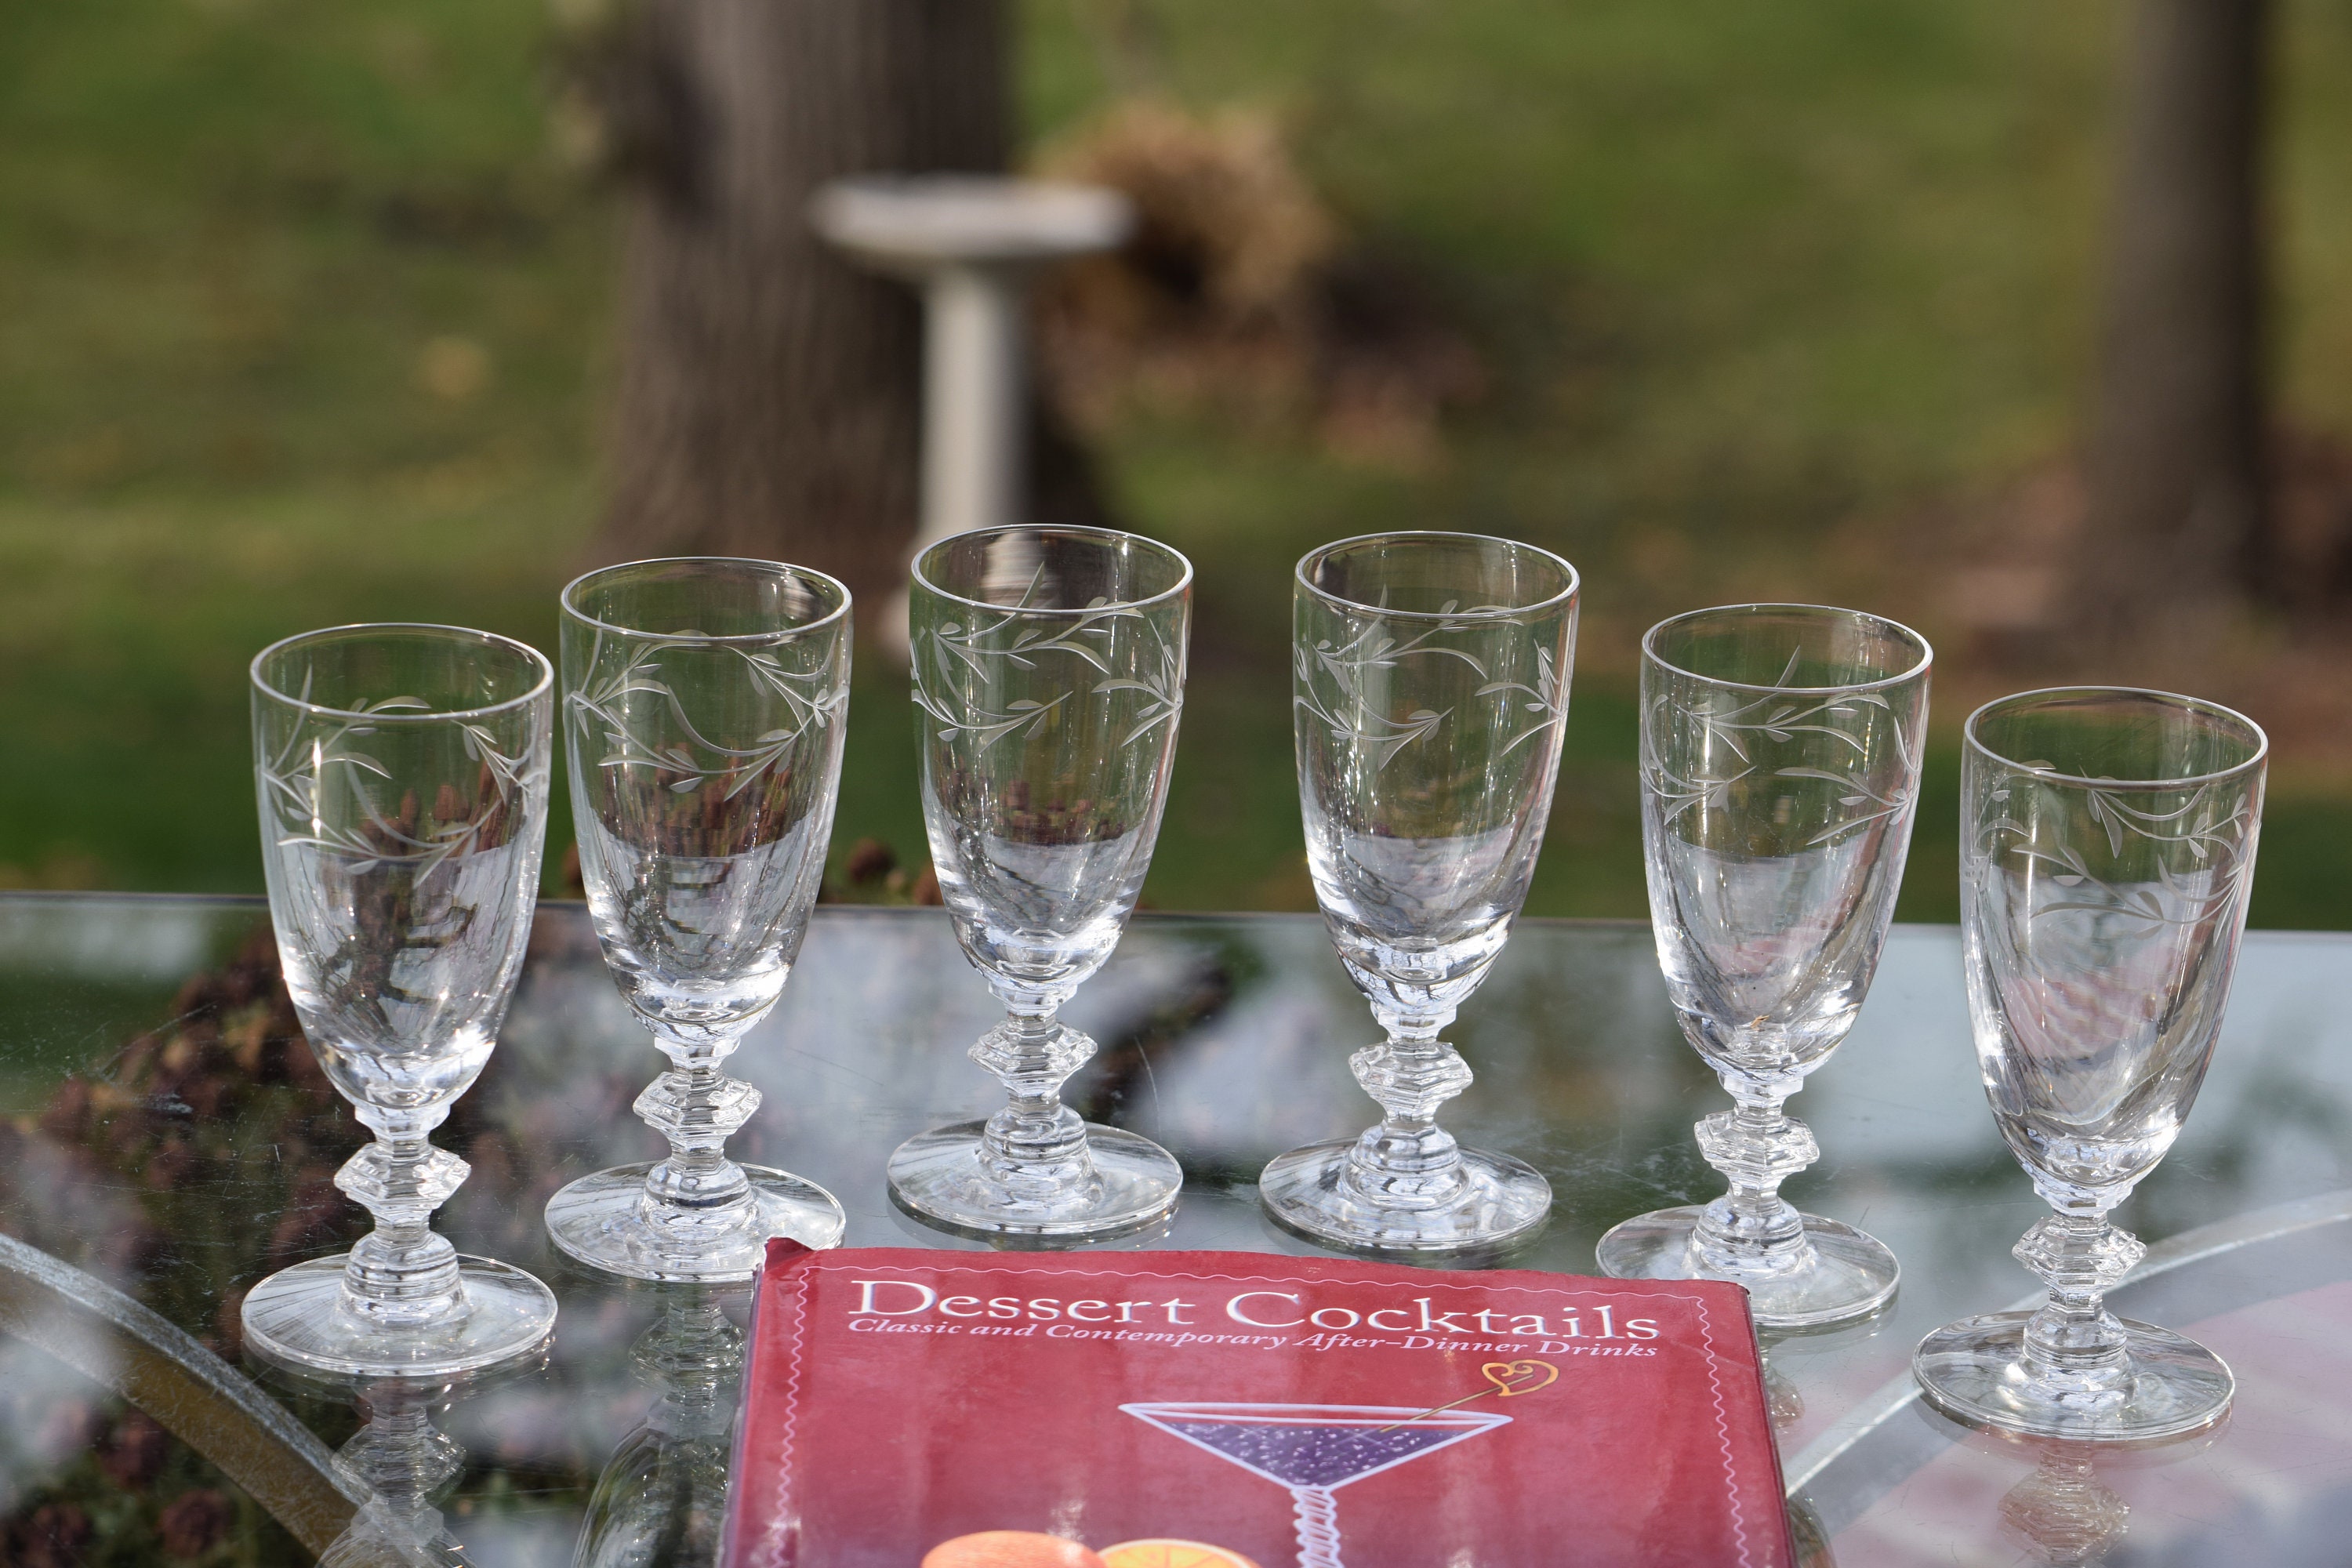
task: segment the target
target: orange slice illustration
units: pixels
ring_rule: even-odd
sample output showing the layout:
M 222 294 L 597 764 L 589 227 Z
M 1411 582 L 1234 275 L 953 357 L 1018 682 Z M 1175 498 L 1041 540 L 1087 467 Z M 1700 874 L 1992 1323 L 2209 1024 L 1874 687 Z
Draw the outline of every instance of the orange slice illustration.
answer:
M 1258 1568 L 1255 1563 L 1238 1553 L 1201 1542 L 1170 1539 L 1150 1539 L 1125 1542 L 1105 1548 L 1100 1554 L 1107 1568 Z
M 960 1537 L 934 1547 L 923 1557 L 921 1568 L 1104 1568 L 1103 1560 L 1080 1543 L 1055 1537 L 1025 1531 L 992 1531 Z

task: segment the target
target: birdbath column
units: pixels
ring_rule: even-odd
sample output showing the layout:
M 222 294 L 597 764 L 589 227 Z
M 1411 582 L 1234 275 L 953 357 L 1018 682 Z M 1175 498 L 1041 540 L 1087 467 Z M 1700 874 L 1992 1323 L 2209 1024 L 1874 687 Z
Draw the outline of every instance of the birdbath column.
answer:
M 1115 248 L 1133 231 L 1134 209 L 1124 195 L 1107 188 L 1006 177 L 925 175 L 850 177 L 821 187 L 809 210 L 817 233 L 864 265 L 919 287 L 927 307 L 920 523 L 915 551 L 957 533 L 1021 522 L 1026 514 L 1027 378 L 1024 308 L 1030 279 L 1045 264 Z M 902 647 L 906 637 L 906 596 L 903 588 L 885 611 L 879 630 Z
M 1025 495 L 1025 395 L 1027 367 L 1021 314 L 1027 281 L 1014 268 L 950 262 L 937 268 L 927 280 L 920 526 L 916 551 L 940 538 L 1014 521 L 1022 515 Z

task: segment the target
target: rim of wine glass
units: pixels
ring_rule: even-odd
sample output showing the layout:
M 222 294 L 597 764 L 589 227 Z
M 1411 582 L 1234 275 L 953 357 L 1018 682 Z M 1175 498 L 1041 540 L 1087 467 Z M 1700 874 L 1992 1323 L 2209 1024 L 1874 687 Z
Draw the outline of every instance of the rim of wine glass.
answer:
M 482 719 L 528 705 L 551 690 L 554 681 L 553 663 L 539 649 L 514 638 L 479 629 L 438 623 L 353 623 L 302 632 L 273 642 L 255 656 L 248 668 L 253 686 L 274 701 L 292 710 L 329 718 L 350 719 L 373 724 L 415 724 Z M 396 711 L 371 712 L 317 703 L 282 691 L 263 676 L 262 666 L 272 655 L 297 644 L 356 632 L 394 633 L 436 631 L 518 651 L 537 668 L 538 678 L 529 689 L 510 699 L 469 709 L 437 710 L 430 712 Z
M 1923 635 L 1906 625 L 1877 614 L 1838 606 L 1795 603 L 1755 603 L 1710 606 L 1680 613 L 1659 622 L 1644 633 L 1641 645 L 1644 659 L 1679 676 L 1729 689 L 1762 692 L 1777 691 L 1801 694 L 1865 691 L 1902 684 L 1930 670 L 1934 657 L 1932 646 Z M 1675 663 L 1657 652 L 1656 640 L 1666 630 L 1685 622 L 1734 611 L 1801 611 L 1874 624 L 1912 640 L 1919 649 L 1918 660 L 1903 670 L 1872 679 L 1823 686 L 1783 686 L 1737 680 L 1706 675 Z
M 987 529 L 972 530 L 934 542 L 919 552 L 909 572 L 911 580 L 937 597 L 982 610 L 1038 617 L 1094 616 L 1108 609 L 1130 610 L 1149 608 L 1189 591 L 1195 571 L 1188 556 L 1165 542 L 1129 531 L 1083 525 L 1011 524 Z M 974 598 L 941 586 L 924 573 L 924 565 L 933 553 L 946 546 L 978 535 L 1004 536 L 1023 533 L 1109 542 L 1134 542 L 1166 554 L 1181 569 L 1177 581 L 1162 591 L 1133 600 L 1108 600 L 1099 605 L 1073 607 L 1006 605 Z
M 1574 598 L 1580 589 L 1580 574 L 1571 563 L 1555 552 L 1527 542 L 1500 536 L 1442 530 L 1402 530 L 1377 531 L 1331 542 L 1305 553 L 1294 566 L 1294 579 L 1301 588 L 1323 602 L 1349 610 L 1399 619 L 1444 621 L 1504 621 L 1539 615 Z M 1524 606 L 1484 606 L 1454 611 L 1414 611 L 1373 605 L 1327 590 L 1311 581 L 1307 574 L 1309 564 L 1347 547 L 1383 541 L 1434 541 L 1497 544 L 1547 560 L 1565 573 L 1567 584 L 1558 592 Z
M 1971 750 L 2006 769 L 2052 783 L 2105 789 L 2168 790 L 2188 788 L 2229 779 L 2264 764 L 2271 744 L 2263 728 L 2245 714 L 2210 700 L 2154 689 L 2122 686 L 2084 685 L 2034 689 L 1992 700 L 1973 711 L 1964 724 L 1964 741 Z M 1978 736 L 1978 722 L 1995 709 L 2041 699 L 2088 696 L 2154 698 L 2193 711 L 2239 723 L 2252 734 L 2256 746 L 2248 759 L 2226 768 L 2161 780 L 2095 778 L 2032 765 L 1998 752 Z
M 827 628 L 852 612 L 852 595 L 846 585 L 830 574 L 815 569 L 766 558 L 716 556 L 648 558 L 595 568 L 572 580 L 558 596 L 562 614 L 585 626 L 623 637 L 669 643 L 695 643 L 717 646 L 741 643 L 767 644 L 793 640 Z M 772 576 L 794 576 L 824 584 L 838 594 L 839 602 L 823 616 L 792 627 L 741 633 L 657 632 L 618 625 L 587 614 L 573 604 L 573 593 L 592 579 L 642 568 L 677 565 L 724 565 L 755 567 Z

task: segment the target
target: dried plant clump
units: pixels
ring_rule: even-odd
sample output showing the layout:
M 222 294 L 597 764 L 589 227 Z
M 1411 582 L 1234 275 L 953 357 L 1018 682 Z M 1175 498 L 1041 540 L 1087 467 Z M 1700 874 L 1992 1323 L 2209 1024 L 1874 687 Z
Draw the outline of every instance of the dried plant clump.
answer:
M 239 1358 L 242 1294 L 263 1273 L 347 1246 L 368 1227 L 368 1215 L 333 1186 L 333 1173 L 366 1137 L 310 1051 L 284 984 L 273 934 L 265 923 L 225 963 L 190 976 L 172 1000 L 168 1022 L 137 1035 L 98 1067 L 67 1077 L 35 1114 L 0 1120 L 0 1193 L 18 1237 L 117 1285 L 234 1363 Z M 27 1394 L 0 1386 L 0 1427 L 26 1432 L 38 1415 L 39 1449 L 58 1461 L 47 1474 L 23 1477 L 0 1521 L 0 1563 L 200 1563 L 222 1568 L 308 1562 L 289 1534 L 263 1525 L 265 1514 L 152 1419 L 110 1395 L 26 1407 Z M 438 1141 L 465 1151 L 474 1168 L 468 1192 L 535 1225 L 536 1208 L 518 1201 L 527 1176 L 470 1096 L 458 1101 Z
M 1219 410 L 1257 426 L 1311 431 L 1335 452 L 1413 467 L 1435 455 L 1442 414 L 1485 393 L 1485 364 L 1416 271 L 1349 236 L 1294 160 L 1280 120 L 1265 110 L 1234 108 L 1200 116 L 1156 98 L 1126 101 L 1045 153 L 1041 174 L 1118 188 L 1136 205 L 1139 229 L 1122 250 L 1064 268 L 1046 286 L 1039 307 L 1045 378 L 1074 421 L 1097 430 L 1134 409 Z

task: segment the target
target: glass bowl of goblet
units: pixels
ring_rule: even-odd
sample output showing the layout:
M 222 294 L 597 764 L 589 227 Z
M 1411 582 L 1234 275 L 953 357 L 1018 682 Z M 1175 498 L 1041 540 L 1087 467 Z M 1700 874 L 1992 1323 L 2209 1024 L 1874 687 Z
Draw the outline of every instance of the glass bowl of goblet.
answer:
M 1615 1226 L 1597 1247 L 1602 1272 L 1617 1278 L 1718 1279 L 1744 1285 L 1759 1326 L 1794 1331 L 1861 1319 L 1882 1308 L 1895 1292 L 1900 1266 L 1884 1244 L 1845 1222 L 1798 1211 L 1778 1189 L 1820 1156 L 1812 1133 L 1782 1109 L 1850 1031 L 1871 984 L 1892 915 L 1916 809 L 1932 652 L 1917 633 L 1875 615 L 1818 605 L 1748 605 L 1691 612 L 1655 626 L 1643 639 L 1640 756 L 1645 862 L 1656 949 L 1683 1032 L 1736 1102 L 1695 1128 L 1703 1156 L 1727 1179 L 1728 1192 L 1710 1204 L 1652 1211 Z
M 1568 704 L 1580 583 L 1572 566 L 1554 554 L 1514 541 L 1433 531 L 1344 540 L 1307 554 L 1296 567 L 1294 593 L 1294 732 L 1309 870 L 1336 952 L 1388 1037 L 1352 1055 L 1353 1075 L 1385 1116 L 1366 1132 L 1288 1151 L 1264 1168 L 1260 1200 L 1277 1224 L 1331 1247 L 1376 1253 L 1448 1255 L 1507 1247 L 1532 1235 L 1549 1215 L 1551 1190 L 1540 1173 L 1507 1154 L 1463 1147 L 1436 1122 L 1438 1108 L 1470 1085 L 1472 1071 L 1441 1033 L 1488 973 L 1525 900 L 1549 816 Z
M 330 1374 L 426 1378 L 464 1373 L 530 1353 L 553 1329 L 555 1298 L 530 1274 L 493 1259 L 460 1255 L 428 1222 L 469 1173 L 465 1162 L 428 1140 L 488 1062 L 523 962 L 536 900 L 547 805 L 552 673 L 543 655 L 510 639 L 457 627 L 385 624 L 307 633 L 265 648 L 251 667 L 256 777 L 269 904 L 284 974 L 305 1035 L 327 1076 L 376 1138 L 339 1170 L 335 1184 L 375 1216 L 375 1229 L 344 1256 L 308 1260 L 261 1280 L 241 1305 L 246 1341 L 279 1363 Z
M 781 996 L 804 936 L 824 872 L 839 780 L 851 652 L 849 592 L 828 575 L 780 562 L 690 557 L 627 563 L 583 575 L 562 593 L 565 737 L 583 881 L 608 972 L 670 1067 L 635 1100 L 635 1112 L 670 1144 L 667 1158 L 600 1171 L 560 1189 L 545 1210 L 550 1237 L 565 1254 L 603 1270 L 646 1280 L 748 1280 L 772 1237 L 789 1236 L 816 1248 L 837 1244 L 846 1224 L 839 1203 L 823 1187 L 793 1173 L 729 1159 L 723 1146 L 761 1104 L 760 1091 L 720 1069 Z
M 2247 915 L 2265 782 L 2267 738 L 2250 719 L 2200 699 L 2133 689 L 2084 688 L 2029 692 L 1990 703 L 1969 718 L 1962 759 L 1962 921 L 1970 1012 L 1985 1091 L 2002 1137 L 2052 1210 L 2013 1250 L 2050 1289 L 2040 1310 L 1967 1318 L 1928 1334 L 1915 1352 L 1914 1372 L 1929 1401 L 1958 1418 L 2033 1436 L 2145 1443 L 2202 1430 L 2227 1414 L 2235 1382 L 2221 1358 L 2186 1336 L 2107 1312 L 2103 1299 L 2147 1250 L 2107 1217 L 2168 1152 L 2194 1101 L 2217 1041 Z
M 1132 1233 L 1162 1220 L 1176 1204 L 1181 1172 L 1165 1150 L 1133 1131 L 1087 1122 L 1060 1100 L 1060 1085 L 1097 1050 L 1093 1039 L 1058 1021 L 1058 1011 L 1110 955 L 1140 892 L 1163 812 L 1182 700 L 1192 569 L 1176 550 L 1135 535 L 1100 529 L 1019 527 L 968 532 L 933 545 L 917 559 L 910 598 L 910 649 L 926 826 L 941 894 L 961 946 L 1007 1014 L 970 1052 L 1005 1086 L 1006 1104 L 989 1118 L 932 1129 L 904 1142 L 887 1163 L 893 1199 L 920 1220 L 959 1234 L 1066 1243 Z

